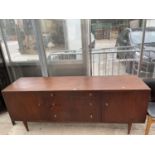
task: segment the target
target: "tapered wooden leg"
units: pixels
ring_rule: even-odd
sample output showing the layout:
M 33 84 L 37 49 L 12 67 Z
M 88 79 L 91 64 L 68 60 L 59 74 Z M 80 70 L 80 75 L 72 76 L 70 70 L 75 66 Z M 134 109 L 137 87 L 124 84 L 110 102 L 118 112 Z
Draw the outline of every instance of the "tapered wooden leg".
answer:
M 27 121 L 23 121 L 23 123 L 27 131 L 29 131 L 28 125 Z
M 145 135 L 148 135 L 152 122 L 152 118 L 149 116 L 147 116 L 147 123 L 145 131 Z
M 132 125 L 131 121 L 129 124 L 128 122 L 128 134 L 130 134 L 131 129 Z
M 16 124 L 14 120 L 11 119 L 12 125 L 15 125 Z

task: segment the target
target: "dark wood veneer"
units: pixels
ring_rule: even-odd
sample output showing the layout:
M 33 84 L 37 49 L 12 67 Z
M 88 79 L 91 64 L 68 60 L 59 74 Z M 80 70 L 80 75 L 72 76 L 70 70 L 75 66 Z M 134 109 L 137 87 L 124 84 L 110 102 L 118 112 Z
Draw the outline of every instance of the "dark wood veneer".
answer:
M 130 133 L 131 125 L 133 123 L 141 123 L 145 122 L 147 106 L 150 90 L 143 82 L 142 80 L 135 76 L 120 76 L 98 77 L 85 77 L 82 76 L 78 77 L 56 77 L 42 78 L 44 77 L 36 78 L 21 78 L 16 81 L 3 90 L 2 93 L 10 116 L 13 124 L 17 121 L 23 121 L 25 127 L 28 131 L 27 121 L 39 121 L 62 122 L 91 122 L 124 123 L 128 123 L 128 133 Z

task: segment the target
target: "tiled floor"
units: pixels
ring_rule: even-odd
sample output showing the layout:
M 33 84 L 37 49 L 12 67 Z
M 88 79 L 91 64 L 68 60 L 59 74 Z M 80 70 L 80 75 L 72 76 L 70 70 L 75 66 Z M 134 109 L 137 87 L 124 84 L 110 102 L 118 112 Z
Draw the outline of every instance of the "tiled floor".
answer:
M 12 126 L 8 113 L 7 112 L 5 113 L 0 114 L 0 135 L 56 135 L 54 134 L 61 135 L 84 135 L 82 134 L 91 135 L 116 135 L 126 135 L 127 133 L 127 125 L 125 124 L 102 124 L 96 123 L 98 124 L 82 123 L 36 123 L 37 122 L 34 123 L 30 122 L 28 123 L 30 131 L 28 133 L 25 129 L 22 123 L 23 122 L 16 122 L 16 125 Z M 132 135 L 142 135 L 144 134 L 145 124 L 133 124 L 131 132 Z M 155 125 L 152 125 L 150 132 L 151 135 L 155 135 Z

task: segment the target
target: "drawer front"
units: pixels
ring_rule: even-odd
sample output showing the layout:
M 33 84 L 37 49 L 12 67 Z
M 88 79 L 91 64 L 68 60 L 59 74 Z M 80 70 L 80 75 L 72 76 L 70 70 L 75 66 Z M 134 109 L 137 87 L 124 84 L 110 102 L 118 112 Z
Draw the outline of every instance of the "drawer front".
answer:
M 15 120 L 19 120 L 34 121 L 69 121 L 70 117 L 70 109 L 69 105 L 70 101 L 68 93 L 58 92 L 59 93 L 51 92 L 18 92 L 16 93 L 8 93 L 4 95 L 7 107 L 11 117 Z
M 101 115 L 99 105 L 100 95 L 98 93 L 86 92 L 57 92 L 53 93 L 49 92 L 46 94 L 50 94 L 47 96 L 52 96 L 51 102 L 50 103 L 48 98 L 47 100 L 49 101 L 45 104 L 47 104 L 50 110 L 49 115 L 49 120 L 57 122 L 99 122 L 101 119 Z M 42 99 L 42 103 L 44 104 L 45 99 Z
M 136 91 L 138 92 L 116 92 L 104 93 L 102 99 L 102 122 L 122 123 L 133 122 L 143 122 L 145 121 L 147 108 L 148 102 L 148 92 L 140 92 Z
M 100 96 L 98 93 L 82 92 L 21 92 L 23 93 L 20 92 L 16 93 L 9 93 L 5 96 L 9 113 L 11 117 L 15 120 L 38 121 L 44 121 L 63 122 L 100 122 L 101 118 L 100 106 L 99 101 L 100 103 Z
M 60 122 L 99 122 L 101 119 L 101 115 L 98 100 L 99 102 L 99 95 L 89 92 L 57 92 L 53 94 L 54 98 L 53 96 L 52 102 L 50 108 L 50 119 L 51 121 Z
M 100 122 L 101 118 L 100 105 L 102 105 L 98 102 L 100 102 L 100 95 L 99 93 L 91 92 L 74 92 L 70 95 L 72 96 L 71 99 L 71 115 L 72 121 L 79 122 Z
M 70 100 L 71 100 L 70 93 L 68 92 L 56 92 L 54 93 L 53 94 L 53 99 L 50 105 L 49 112 L 50 110 L 49 114 L 49 118 L 51 121 L 60 122 L 69 122 L 71 117 L 71 116 L 70 112 L 71 114 L 70 103 L 71 103 Z

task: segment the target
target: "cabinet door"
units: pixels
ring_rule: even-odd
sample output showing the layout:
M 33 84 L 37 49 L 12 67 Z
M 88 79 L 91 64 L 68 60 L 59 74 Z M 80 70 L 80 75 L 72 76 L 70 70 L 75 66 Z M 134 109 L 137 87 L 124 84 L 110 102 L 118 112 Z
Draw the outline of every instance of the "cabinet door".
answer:
M 102 103 L 102 121 L 105 122 L 121 123 L 134 122 L 144 122 L 145 120 L 147 108 L 148 100 L 148 92 L 136 92 L 132 91 L 134 92 L 113 92 L 105 93 L 103 94 Z
M 29 121 L 29 120 L 33 121 L 38 120 L 42 120 L 42 116 L 40 112 L 41 111 L 40 108 L 38 100 L 37 93 L 31 92 L 9 92 L 5 94 L 4 95 L 5 100 L 7 107 L 7 108 L 11 117 L 15 120 L 20 121 L 25 120 Z

